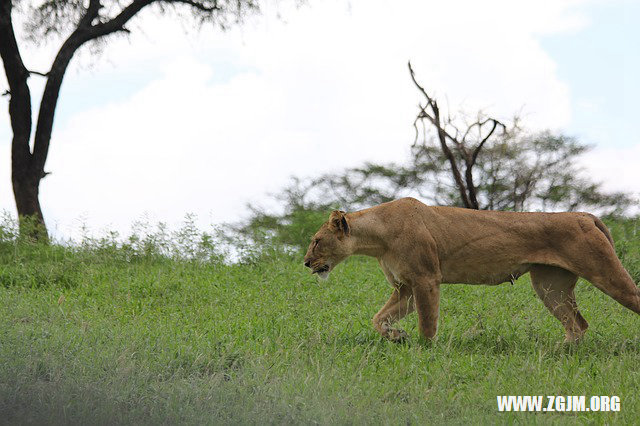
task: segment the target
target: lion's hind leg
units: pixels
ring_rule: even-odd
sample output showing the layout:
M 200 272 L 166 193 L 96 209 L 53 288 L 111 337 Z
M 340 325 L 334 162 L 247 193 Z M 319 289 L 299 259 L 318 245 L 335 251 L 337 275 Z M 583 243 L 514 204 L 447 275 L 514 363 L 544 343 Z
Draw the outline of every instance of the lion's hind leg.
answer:
M 565 342 L 574 342 L 580 339 L 588 327 L 588 324 L 579 312 L 575 298 L 574 290 L 577 279 L 576 275 L 564 269 L 557 267 L 545 265 L 534 265 L 530 271 L 532 286 L 547 308 L 564 326 L 566 333 Z
M 589 281 L 596 287 L 633 312 L 640 314 L 640 289 L 626 270 L 617 256 L 611 235 L 604 224 L 597 218 L 587 215 L 579 222 L 582 233 L 573 238 L 573 243 L 567 243 L 560 255 L 567 268 Z
M 377 331 L 384 337 L 394 341 L 401 341 L 407 337 L 407 333 L 400 329 L 392 328 L 392 324 L 410 313 L 414 310 L 414 302 L 411 290 L 407 285 L 399 285 L 393 292 L 390 298 L 386 303 L 373 318 L 372 322 Z

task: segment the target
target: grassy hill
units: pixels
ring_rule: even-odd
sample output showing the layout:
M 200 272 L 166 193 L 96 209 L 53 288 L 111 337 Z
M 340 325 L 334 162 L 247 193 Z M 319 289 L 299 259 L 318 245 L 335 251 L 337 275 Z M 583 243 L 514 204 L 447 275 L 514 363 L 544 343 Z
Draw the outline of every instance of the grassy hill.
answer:
M 439 333 L 435 342 L 420 339 L 414 313 L 399 323 L 411 336 L 405 344 L 394 344 L 381 339 L 371 326 L 371 319 L 391 292 L 374 260 L 354 257 L 335 269 L 328 282 L 319 282 L 304 269 L 301 258 L 277 250 L 234 264 L 225 263 L 220 256 L 196 256 L 198 260 L 177 256 L 163 256 L 128 245 L 120 245 L 104 240 L 93 245 L 41 246 L 15 239 L 4 232 L 0 246 L 0 423 L 216 424 L 223 423 L 417 424 L 434 423 L 472 424 L 493 423 L 635 423 L 640 409 L 640 318 L 581 279 L 576 290 L 579 305 L 591 328 L 578 346 L 563 346 L 564 331 L 534 294 L 527 275 L 514 284 L 490 286 L 443 285 Z M 498 413 L 496 395 L 608 395 L 618 395 L 622 401 L 620 412 L 542 413 Z M 610 222 L 617 244 L 617 250 L 637 282 L 640 277 L 640 221 Z

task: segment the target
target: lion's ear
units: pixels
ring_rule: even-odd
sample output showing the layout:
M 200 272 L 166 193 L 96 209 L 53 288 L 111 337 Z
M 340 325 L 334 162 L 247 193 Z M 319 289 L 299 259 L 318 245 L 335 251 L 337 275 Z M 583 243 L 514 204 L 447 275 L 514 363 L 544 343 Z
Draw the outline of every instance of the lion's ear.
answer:
M 336 211 L 338 210 L 332 212 L 330 216 L 329 221 L 331 228 L 341 232 L 345 235 L 349 235 L 349 227 L 348 223 L 346 219 L 346 212 L 342 211 Z

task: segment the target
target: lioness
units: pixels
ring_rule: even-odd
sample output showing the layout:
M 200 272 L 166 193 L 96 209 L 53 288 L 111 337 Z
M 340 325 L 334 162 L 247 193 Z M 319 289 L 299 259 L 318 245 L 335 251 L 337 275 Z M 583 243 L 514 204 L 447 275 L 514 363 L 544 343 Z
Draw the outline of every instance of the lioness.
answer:
M 373 325 L 382 336 L 394 341 L 406 338 L 406 332 L 391 327 L 392 323 L 417 309 L 420 331 L 427 340 L 436 334 L 439 309 L 440 283 L 497 284 L 513 280 L 530 271 L 532 286 L 547 308 L 563 325 L 566 331 L 565 342 L 577 341 L 586 331 L 588 324 L 579 311 L 575 300 L 574 289 L 578 276 L 583 277 L 609 296 L 636 313 L 640 313 L 640 291 L 616 256 L 611 235 L 605 225 L 595 216 L 585 213 L 526 213 L 470 210 L 461 208 L 428 206 L 413 198 L 404 198 L 352 213 L 334 211 L 314 236 L 304 259 L 304 265 L 325 279 L 334 267 L 350 255 L 359 254 L 377 258 L 386 278 L 394 289 L 390 298 L 373 318 Z

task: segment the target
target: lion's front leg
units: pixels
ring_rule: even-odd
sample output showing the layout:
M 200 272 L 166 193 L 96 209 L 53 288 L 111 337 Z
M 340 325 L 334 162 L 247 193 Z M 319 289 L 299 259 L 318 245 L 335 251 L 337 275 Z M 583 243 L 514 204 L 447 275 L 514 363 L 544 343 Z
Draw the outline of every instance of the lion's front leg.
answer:
M 414 310 L 414 302 L 411 290 L 407 285 L 399 285 L 393 292 L 389 299 L 386 303 L 373 318 L 372 322 L 377 331 L 384 337 L 393 341 L 401 341 L 407 337 L 406 332 L 400 329 L 392 328 L 392 324 L 405 316 Z

